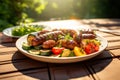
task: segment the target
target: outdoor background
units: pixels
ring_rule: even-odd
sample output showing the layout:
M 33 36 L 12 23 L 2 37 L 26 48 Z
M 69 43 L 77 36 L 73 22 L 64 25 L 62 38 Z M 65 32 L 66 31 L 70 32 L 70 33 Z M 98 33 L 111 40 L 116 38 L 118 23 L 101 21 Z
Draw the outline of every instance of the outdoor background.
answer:
M 1 31 L 6 28 L 9 27 L 17 25 L 21 24 L 19 23 L 24 21 L 28 22 L 44 21 L 53 20 L 58 20 L 75 19 L 84 19 L 101 18 L 120 18 L 120 0 L 0 0 L 0 31 Z

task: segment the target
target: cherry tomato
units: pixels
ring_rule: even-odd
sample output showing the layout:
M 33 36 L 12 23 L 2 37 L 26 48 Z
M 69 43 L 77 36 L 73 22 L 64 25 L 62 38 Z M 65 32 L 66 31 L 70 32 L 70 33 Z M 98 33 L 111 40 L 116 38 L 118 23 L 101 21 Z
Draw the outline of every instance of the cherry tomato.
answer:
M 97 44 L 95 47 L 95 51 L 98 51 L 99 50 L 99 46 Z
M 86 45 L 84 49 L 87 54 L 88 54 L 92 53 L 91 46 L 90 45 Z
M 62 51 L 66 48 L 62 47 L 53 47 L 52 50 L 53 54 L 58 55 L 61 53 L 62 53 Z
M 85 47 L 84 49 L 87 54 L 90 54 L 99 50 L 99 46 L 93 43 L 88 43 Z

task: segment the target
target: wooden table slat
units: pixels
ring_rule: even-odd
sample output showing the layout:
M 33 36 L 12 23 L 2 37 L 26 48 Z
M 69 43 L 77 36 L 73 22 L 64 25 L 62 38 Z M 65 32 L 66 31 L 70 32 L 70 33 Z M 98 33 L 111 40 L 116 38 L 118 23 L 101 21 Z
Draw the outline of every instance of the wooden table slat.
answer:
M 110 50 L 111 53 L 116 57 L 120 57 L 120 49 L 116 49 L 114 50 Z
M 15 47 L 7 47 L 3 48 L 0 48 L 0 53 L 8 52 L 11 51 L 9 52 L 13 51 L 16 52 L 14 51 L 18 51 L 19 50 Z
M 97 80 L 120 80 L 120 76 L 117 75 L 120 74 L 119 67 L 120 69 L 120 60 L 116 59 L 108 59 L 106 60 L 102 60 L 98 62 L 95 62 L 94 64 L 94 62 L 91 64 L 93 71 L 91 71 L 95 73 L 93 73 L 96 79 Z
M 38 68 L 44 68 L 45 67 L 46 69 L 47 65 L 46 63 L 36 61 L 28 58 L 28 59 L 19 60 L 15 60 L 14 62 L 14 60 L 5 64 L 5 63 L 0 65 L 0 74 L 12 72 L 19 71 L 26 70 L 30 69 L 28 70 Z
M 5 53 L 1 55 L 0 56 L 0 60 L 1 64 L 3 62 L 14 60 L 18 60 L 28 58 L 26 56 L 22 54 L 18 51 L 14 52 L 8 53 L 5 54 Z
M 2 43 L 0 44 L 0 48 L 11 47 L 15 47 L 15 42 L 10 42 L 12 43 L 8 42 L 6 43 Z
M 92 75 L 90 74 L 83 64 L 79 63 L 80 64 L 75 64 L 69 65 L 69 64 L 64 66 L 63 68 L 62 66 L 56 67 L 51 66 L 53 67 L 50 67 L 50 69 L 51 79 L 54 80 L 70 80 L 68 79 L 75 80 L 89 80 L 93 79 Z
M 108 45 L 107 49 L 112 48 L 113 49 L 117 47 L 120 48 L 120 41 L 118 42 L 119 41 L 115 42 L 109 42 Z
M 51 80 L 49 79 L 48 70 L 46 69 L 35 69 L 37 70 L 32 70 L 20 72 L 15 72 L 13 73 L 0 75 L 0 80 Z

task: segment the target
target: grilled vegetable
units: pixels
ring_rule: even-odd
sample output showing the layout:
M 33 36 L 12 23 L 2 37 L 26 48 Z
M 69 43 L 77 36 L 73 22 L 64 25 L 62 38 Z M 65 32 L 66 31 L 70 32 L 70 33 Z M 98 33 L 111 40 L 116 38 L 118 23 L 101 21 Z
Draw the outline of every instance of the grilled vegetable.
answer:
M 22 47 L 24 50 L 28 50 L 32 48 L 30 47 L 32 46 L 28 45 L 28 43 L 23 42 Z
M 63 47 L 53 47 L 52 50 L 53 54 L 57 55 L 61 54 L 64 49 Z
M 31 54 L 35 54 L 36 55 L 40 54 L 40 50 L 32 49 L 27 51 Z
M 36 35 L 30 34 L 29 34 L 27 38 L 27 41 L 30 46 L 34 45 L 33 44 L 32 41 L 37 38 L 34 36 Z
M 74 50 L 73 50 L 76 56 L 81 56 L 86 55 L 86 54 L 82 48 L 78 47 L 74 47 Z
M 74 50 L 72 50 L 68 57 L 72 57 L 75 56 L 74 52 L 72 51 Z
M 42 45 L 37 45 L 39 46 L 34 46 L 34 49 L 38 50 L 42 49 Z
M 99 48 L 100 42 L 94 39 L 90 40 L 88 39 L 86 39 L 82 41 L 84 49 L 84 51 L 88 54 L 90 54 L 99 50 Z
M 48 56 L 52 54 L 51 50 L 40 50 L 40 55 L 44 56 Z
M 68 49 L 64 49 L 62 53 L 61 52 L 61 57 L 68 57 L 71 53 L 72 52 Z

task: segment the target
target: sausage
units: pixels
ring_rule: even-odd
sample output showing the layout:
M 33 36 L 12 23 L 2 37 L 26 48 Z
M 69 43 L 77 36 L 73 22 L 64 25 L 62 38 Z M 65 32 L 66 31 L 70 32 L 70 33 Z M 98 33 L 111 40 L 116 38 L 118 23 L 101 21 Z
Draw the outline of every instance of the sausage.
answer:
M 59 40 L 57 43 L 58 46 L 59 44 L 63 47 L 71 49 L 74 49 L 75 46 L 78 46 L 77 42 L 73 40 L 68 40 L 62 39 L 64 40 Z
M 28 38 L 31 38 L 27 40 L 29 40 L 31 46 L 35 46 L 40 45 L 44 43 L 44 48 L 52 48 L 47 46 L 47 47 L 45 46 L 49 43 L 50 44 L 49 42 L 53 43 L 51 41 L 45 42 L 45 41 L 49 40 L 53 40 L 58 41 L 58 44 L 59 42 L 58 39 L 59 41 L 59 36 L 57 35 L 61 35 L 64 36 L 66 34 L 70 33 L 71 36 L 72 34 L 73 40 L 64 40 L 64 38 L 63 36 L 62 42 L 62 46 L 67 48 L 72 49 L 76 46 L 79 46 L 81 44 L 81 40 L 84 39 L 93 39 L 97 36 L 96 35 L 92 33 L 94 31 L 91 32 L 90 30 L 86 32 L 87 31 L 80 32 L 77 36 L 77 32 L 75 30 L 67 29 L 58 29 L 60 30 L 47 31 L 43 31 L 40 33 L 38 33 L 38 36 L 37 34 L 35 38 L 34 35 L 31 39 L 32 34 L 31 36 L 30 34 Z
M 82 39 L 92 39 L 96 38 L 96 35 L 94 34 L 82 34 Z
M 73 38 L 79 45 L 80 47 L 82 39 L 95 39 L 96 37 L 96 35 L 91 33 L 85 33 L 83 34 L 82 32 L 80 33 Z
M 36 35 L 36 37 L 35 37 L 29 41 L 31 46 L 35 46 L 40 45 L 47 40 L 51 40 L 50 39 L 54 40 L 58 40 L 58 35 L 65 35 L 60 31 L 52 31 L 54 32 L 50 32 L 40 35 Z M 28 39 L 30 36 L 29 34 L 29 36 Z
M 80 35 L 77 35 L 72 39 L 77 42 L 79 46 L 80 46 L 82 39 L 82 34 L 78 34 Z
M 78 34 L 77 33 L 75 30 L 69 29 L 53 29 L 53 31 L 61 31 L 65 34 L 71 34 L 69 35 L 73 37 Z
M 94 30 L 90 29 L 86 29 L 79 31 L 83 33 L 81 34 L 94 34 Z
M 43 30 L 41 31 L 37 34 L 38 36 L 46 33 L 51 32 L 47 30 Z
M 42 47 L 46 49 L 49 49 L 55 46 L 56 44 L 55 40 L 48 40 L 44 42 L 43 41 Z
M 43 43 L 43 41 L 37 38 L 33 38 L 35 39 L 31 40 L 31 43 L 28 43 L 32 46 L 36 46 Z

